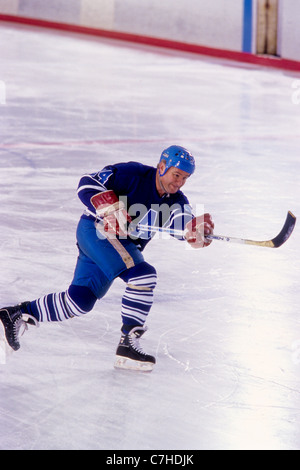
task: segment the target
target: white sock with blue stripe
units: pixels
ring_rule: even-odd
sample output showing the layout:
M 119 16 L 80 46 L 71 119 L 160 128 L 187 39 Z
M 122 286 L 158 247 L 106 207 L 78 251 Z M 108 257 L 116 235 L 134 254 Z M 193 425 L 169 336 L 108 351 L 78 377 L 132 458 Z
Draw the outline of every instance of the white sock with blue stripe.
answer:
M 123 324 L 129 327 L 140 325 L 144 325 L 145 321 L 153 303 L 153 293 L 157 280 L 156 274 L 152 273 L 151 274 L 129 278 L 126 289 L 122 299 L 122 307 L 121 312 Z

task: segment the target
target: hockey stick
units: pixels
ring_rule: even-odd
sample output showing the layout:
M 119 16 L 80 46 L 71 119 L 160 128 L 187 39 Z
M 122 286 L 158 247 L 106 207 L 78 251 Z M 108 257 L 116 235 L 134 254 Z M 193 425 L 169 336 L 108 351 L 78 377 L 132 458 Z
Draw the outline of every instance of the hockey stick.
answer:
M 261 246 L 269 248 L 278 248 L 285 243 L 292 233 L 294 229 L 297 219 L 291 211 L 289 211 L 286 218 L 285 222 L 281 230 L 278 235 L 270 240 L 259 241 L 253 240 L 249 240 L 244 238 L 240 238 L 230 237 L 222 235 L 207 235 L 205 238 L 209 240 L 219 240 L 224 242 L 237 243 L 248 245 L 252 245 Z M 165 228 L 146 226 L 148 225 L 137 225 L 137 229 L 168 233 L 171 235 L 184 236 L 184 230 L 176 230 Z
M 286 218 L 285 222 L 280 232 L 277 236 L 270 240 L 262 241 L 257 241 L 253 240 L 236 238 L 232 237 L 228 237 L 213 235 L 209 235 L 205 238 L 219 240 L 236 243 L 252 245 L 266 247 L 277 248 L 283 245 L 288 239 L 292 233 L 294 229 L 296 222 L 296 217 L 289 211 Z
M 285 222 L 281 230 L 277 236 L 270 240 L 262 241 L 258 241 L 247 239 L 226 236 L 211 234 L 213 235 L 208 235 L 204 238 L 211 240 L 216 240 L 234 243 L 251 245 L 274 248 L 277 248 L 283 245 L 288 239 L 291 235 L 294 229 L 296 222 L 296 217 L 289 211 L 286 218 Z M 134 225 L 130 224 L 130 229 L 132 230 L 165 233 L 176 236 L 180 237 L 184 237 L 186 231 L 182 230 L 171 229 L 164 227 L 159 227 L 148 225 L 139 225 L 141 224 Z M 100 220 L 94 213 L 86 209 L 87 213 Z
M 262 241 L 258 241 L 219 235 L 208 235 L 204 238 L 211 240 L 216 240 L 234 243 L 251 245 L 274 248 L 277 248 L 283 245 L 288 239 L 292 233 L 296 223 L 296 217 L 289 211 L 282 229 L 277 236 L 270 240 Z M 172 235 L 179 236 L 184 236 L 184 231 L 165 228 L 154 227 L 145 225 L 137 225 L 135 229 L 142 230 L 146 230 L 158 232 L 168 233 Z

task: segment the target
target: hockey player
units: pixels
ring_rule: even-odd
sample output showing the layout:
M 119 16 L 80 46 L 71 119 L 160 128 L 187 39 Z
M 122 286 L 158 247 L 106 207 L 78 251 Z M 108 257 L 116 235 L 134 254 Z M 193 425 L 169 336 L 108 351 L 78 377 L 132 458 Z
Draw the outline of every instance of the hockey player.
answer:
M 4 327 L 7 342 L 14 351 L 20 348 L 19 337 L 29 324 L 60 321 L 83 315 L 92 310 L 97 300 L 104 296 L 115 279 L 119 277 L 126 283 L 125 292 L 122 299 L 121 316 L 122 320 L 121 337 L 116 353 L 115 368 L 152 370 L 156 359 L 142 350 L 138 340 L 146 332 L 145 323 L 153 302 L 153 293 L 157 279 L 155 268 L 144 260 L 143 250 L 154 234 L 150 227 L 168 227 L 175 230 L 180 228 L 181 235 L 174 237 L 186 241 L 196 248 L 208 246 L 211 242 L 204 237 L 213 232 L 214 225 L 210 214 L 194 217 L 187 198 L 180 190 L 195 169 L 195 158 L 183 147 L 173 145 L 162 152 L 157 168 L 146 166 L 140 163 L 132 162 L 109 165 L 97 173 L 83 175 L 79 183 L 78 196 L 86 208 L 79 222 L 77 230 L 77 242 L 79 253 L 72 282 L 66 291 L 46 295 L 36 300 L 0 309 L 0 319 Z

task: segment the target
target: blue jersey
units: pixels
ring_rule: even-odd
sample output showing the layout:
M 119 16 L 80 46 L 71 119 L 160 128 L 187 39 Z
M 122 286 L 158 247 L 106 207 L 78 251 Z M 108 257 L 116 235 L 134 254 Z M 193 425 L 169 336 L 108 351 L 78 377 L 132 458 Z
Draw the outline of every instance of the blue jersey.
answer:
M 80 199 L 90 212 L 96 213 L 90 198 L 101 191 L 112 190 L 124 203 L 127 211 L 131 217 L 133 226 L 137 224 L 176 229 L 183 230 L 188 222 L 193 218 L 191 207 L 188 200 L 184 194 L 180 191 L 174 194 L 169 194 L 159 195 L 156 188 L 156 168 L 148 166 L 135 162 L 127 162 L 107 166 L 97 173 L 83 175 L 79 183 L 78 190 L 78 195 Z M 135 244 L 139 245 L 142 250 L 156 232 L 149 230 L 140 231 L 140 229 L 130 232 L 130 237 Z M 82 218 L 91 218 L 91 216 L 84 214 Z M 181 235 L 175 238 L 184 239 Z

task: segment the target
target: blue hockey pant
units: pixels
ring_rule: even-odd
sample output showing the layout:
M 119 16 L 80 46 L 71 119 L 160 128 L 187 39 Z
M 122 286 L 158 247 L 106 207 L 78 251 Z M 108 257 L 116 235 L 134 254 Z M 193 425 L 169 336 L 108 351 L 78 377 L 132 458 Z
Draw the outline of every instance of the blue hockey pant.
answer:
M 28 311 L 40 321 L 59 321 L 84 314 L 92 310 L 97 300 L 102 298 L 106 294 L 113 282 L 117 277 L 121 278 L 126 284 L 125 292 L 122 299 L 122 306 L 121 310 L 122 320 L 125 329 L 129 329 L 135 326 L 144 324 L 153 302 L 153 291 L 156 285 L 157 276 L 155 268 L 144 261 L 144 257 L 136 245 L 128 239 L 120 240 L 115 238 L 109 239 L 98 235 L 93 221 L 86 219 L 80 219 L 77 230 L 77 242 L 79 250 L 79 254 L 72 282 L 67 291 L 46 295 L 30 303 Z

